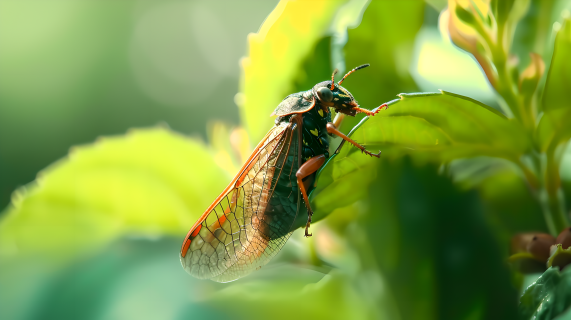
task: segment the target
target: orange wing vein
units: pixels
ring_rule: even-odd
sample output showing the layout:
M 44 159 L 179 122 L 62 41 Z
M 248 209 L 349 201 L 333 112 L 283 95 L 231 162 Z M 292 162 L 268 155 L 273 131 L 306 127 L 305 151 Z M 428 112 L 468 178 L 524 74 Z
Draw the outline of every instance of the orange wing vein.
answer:
M 299 165 L 286 165 L 289 156 L 289 164 L 292 156 L 298 158 L 298 139 L 293 137 L 298 135 L 293 124 L 284 122 L 273 127 L 255 149 L 233 180 L 208 208 L 187 234 L 182 246 L 180 256 L 183 267 L 189 274 L 202 279 L 210 279 L 220 282 L 229 282 L 246 275 L 267 263 L 283 246 L 291 234 L 289 222 L 290 218 L 279 221 L 279 229 L 276 233 L 275 218 L 265 212 L 271 207 L 268 203 L 274 191 L 277 179 L 283 174 L 295 177 L 292 173 Z M 292 191 L 298 186 L 292 181 Z

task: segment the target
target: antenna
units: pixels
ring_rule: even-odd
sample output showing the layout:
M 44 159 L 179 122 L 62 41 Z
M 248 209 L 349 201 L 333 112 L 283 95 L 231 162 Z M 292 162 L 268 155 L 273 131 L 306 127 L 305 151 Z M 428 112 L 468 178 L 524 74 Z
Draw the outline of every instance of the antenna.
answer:
M 338 85 L 342 85 L 341 84 L 349 75 L 358 70 L 370 66 L 370 64 L 364 64 L 362 65 L 357 67 L 348 72 L 338 83 Z
M 330 90 L 332 90 L 330 91 L 334 90 L 335 81 L 334 80 L 334 76 L 338 73 L 338 69 L 336 68 L 333 72 L 332 76 L 332 80 L 331 80 L 332 82 Z

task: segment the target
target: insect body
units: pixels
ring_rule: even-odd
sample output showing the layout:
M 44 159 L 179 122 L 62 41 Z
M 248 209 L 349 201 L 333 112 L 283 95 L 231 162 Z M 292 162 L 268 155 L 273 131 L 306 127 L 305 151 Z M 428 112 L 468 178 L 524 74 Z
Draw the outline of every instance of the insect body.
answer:
M 244 276 L 266 264 L 283 246 L 293 231 L 292 226 L 304 202 L 308 215 L 305 231 L 305 236 L 311 236 L 308 231 L 313 213 L 308 198 L 316 171 L 324 164 L 329 155 L 329 136 L 335 135 L 356 146 L 368 155 L 379 157 L 380 153 L 371 153 L 336 129 L 345 115 L 354 115 L 361 112 L 371 116 L 375 115 L 385 104 L 373 111 L 360 108 L 353 96 L 340 85 L 352 72 L 368 66 L 367 63 L 348 72 L 338 84 L 334 82 L 334 72 L 331 80 L 318 83 L 310 90 L 289 95 L 278 106 L 272 114 L 278 116 L 273 127 L 256 147 L 252 154 L 229 185 L 208 208 L 190 230 L 183 242 L 180 255 L 181 263 L 186 271 L 197 278 L 228 282 Z M 339 114 L 332 122 L 330 107 Z

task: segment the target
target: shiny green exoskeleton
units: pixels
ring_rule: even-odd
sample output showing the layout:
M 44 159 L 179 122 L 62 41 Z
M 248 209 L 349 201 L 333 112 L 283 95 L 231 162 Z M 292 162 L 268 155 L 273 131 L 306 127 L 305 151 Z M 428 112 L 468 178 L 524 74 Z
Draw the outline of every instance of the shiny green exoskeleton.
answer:
M 181 262 L 186 271 L 199 278 L 206 278 L 221 282 L 232 281 L 249 273 L 267 263 L 283 246 L 291 234 L 303 201 L 307 209 L 308 217 L 305 229 L 305 236 L 311 236 L 308 231 L 313 213 L 307 196 L 312 187 L 315 174 L 329 156 L 329 137 L 335 135 L 356 146 L 368 155 L 379 157 L 380 153 L 374 154 L 346 136 L 337 129 L 344 116 L 361 112 L 371 116 L 376 114 L 385 104 L 373 111 L 360 108 L 353 96 L 340 85 L 349 74 L 368 65 L 363 65 L 348 72 L 338 84 L 332 80 L 318 83 L 310 90 L 289 95 L 278 106 L 272 115 L 278 115 L 275 125 L 258 145 L 233 180 L 188 232 L 181 249 Z M 334 121 L 331 117 L 331 108 L 338 112 Z

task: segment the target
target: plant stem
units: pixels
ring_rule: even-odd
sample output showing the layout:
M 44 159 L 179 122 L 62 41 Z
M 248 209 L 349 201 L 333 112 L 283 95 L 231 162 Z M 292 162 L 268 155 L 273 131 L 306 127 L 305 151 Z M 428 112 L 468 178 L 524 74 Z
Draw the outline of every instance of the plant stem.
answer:
M 527 166 L 520 160 L 516 160 L 518 161 L 514 161 L 522 171 L 533 192 L 535 193 L 539 190 L 540 186 L 540 183 L 538 178 L 536 174 Z
M 563 193 L 560 186 L 561 182 L 559 174 L 559 163 L 555 156 L 556 145 L 552 144 L 548 148 L 546 152 L 545 183 L 545 194 L 540 199 L 542 203 L 542 207 L 544 211 L 544 215 L 548 224 L 552 224 L 553 231 L 550 227 L 550 232 L 555 235 L 556 235 L 566 227 L 569 226 L 569 220 L 565 212 L 565 207 Z
M 570 225 L 563 209 L 563 192 L 559 189 L 553 194 L 549 194 L 546 189 L 541 189 L 539 196 L 539 201 L 543 212 L 544 218 L 548 228 L 550 234 L 557 236 L 565 228 Z

